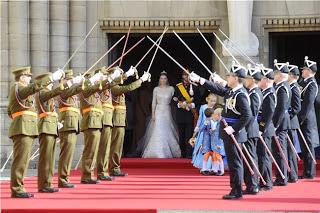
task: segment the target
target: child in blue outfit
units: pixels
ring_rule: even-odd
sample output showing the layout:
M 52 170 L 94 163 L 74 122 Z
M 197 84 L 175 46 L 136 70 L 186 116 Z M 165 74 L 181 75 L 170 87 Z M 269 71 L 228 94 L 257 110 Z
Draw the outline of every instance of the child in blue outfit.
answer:
M 203 157 L 201 150 L 202 148 L 202 143 L 204 135 L 205 132 L 203 127 L 205 122 L 207 119 L 204 113 L 204 111 L 208 108 L 214 108 L 215 104 L 216 104 L 217 98 L 213 93 L 210 93 L 206 98 L 207 104 L 202 105 L 200 108 L 199 113 L 199 117 L 197 123 L 197 125 L 194 131 L 193 137 L 190 140 L 191 145 L 195 148 L 194 149 L 192 158 L 192 162 L 195 167 L 201 169 L 203 165 L 202 157 Z M 209 166 L 208 164 L 207 166 L 211 167 L 211 162 L 208 162 Z
M 199 128 L 199 132 L 202 132 L 203 134 L 201 145 L 197 154 L 197 158 L 201 157 L 202 165 L 201 170 L 201 174 L 206 175 L 220 175 L 218 176 L 224 175 L 224 169 L 223 156 L 225 156 L 224 145 L 223 147 L 223 142 L 219 137 L 219 128 L 221 117 L 222 108 L 218 108 L 214 110 L 211 108 L 207 108 L 204 112 L 206 119 L 203 124 Z

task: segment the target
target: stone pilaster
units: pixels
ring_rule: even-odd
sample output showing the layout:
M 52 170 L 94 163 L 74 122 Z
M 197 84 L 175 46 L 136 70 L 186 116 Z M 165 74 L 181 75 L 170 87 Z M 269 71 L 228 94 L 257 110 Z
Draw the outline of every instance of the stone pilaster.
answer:
M 88 30 L 92 27 L 89 27 L 87 31 L 86 18 L 86 6 L 87 2 L 85 1 L 71 1 L 70 4 L 70 56 L 78 47 L 86 35 Z M 74 71 L 76 73 L 84 72 L 86 69 L 86 42 L 84 42 L 79 50 L 73 58 L 70 63 L 70 66 Z M 94 30 L 96 31 L 99 30 L 99 26 L 96 26 Z
M 9 1 L 9 30 L 8 28 L 9 36 L 9 62 L 10 62 L 9 66 L 10 70 L 22 66 L 30 65 L 29 48 L 29 1 Z
M 49 16 L 48 18 L 49 10 L 49 4 L 48 0 L 44 0 L 42 1 L 31 1 L 30 4 L 30 51 L 31 57 L 30 57 L 33 73 L 37 74 L 47 72 L 49 71 Z
M 54 72 L 57 68 L 61 68 L 69 58 L 69 1 L 65 1 L 53 0 L 55 1 L 50 1 L 49 5 L 50 15 L 50 70 Z

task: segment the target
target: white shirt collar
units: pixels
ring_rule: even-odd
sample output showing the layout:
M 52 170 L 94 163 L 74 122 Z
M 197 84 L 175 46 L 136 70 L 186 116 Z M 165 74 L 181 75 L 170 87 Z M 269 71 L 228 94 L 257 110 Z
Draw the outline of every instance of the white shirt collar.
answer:
M 271 86 L 270 86 L 265 89 L 261 91 L 263 92 L 273 87 Z
M 275 84 L 278 85 L 282 83 L 286 81 L 284 80 L 281 81 Z
M 310 77 L 304 79 L 304 81 L 306 81 L 314 76 L 310 76 Z
M 249 88 L 249 92 L 250 92 L 254 89 L 258 87 L 256 84 L 255 86 L 250 89 Z
M 239 85 L 231 90 L 234 92 L 242 88 L 243 86 L 244 85 L 240 84 Z
M 298 80 L 295 80 L 289 84 L 292 85 L 296 83 L 297 81 Z

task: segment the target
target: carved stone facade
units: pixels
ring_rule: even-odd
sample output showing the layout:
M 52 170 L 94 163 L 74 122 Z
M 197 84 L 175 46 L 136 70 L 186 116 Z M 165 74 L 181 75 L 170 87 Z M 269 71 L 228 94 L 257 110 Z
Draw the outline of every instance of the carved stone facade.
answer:
M 85 44 L 69 65 L 76 73 L 85 71 L 90 66 L 105 52 L 108 42 L 108 33 L 126 33 L 129 26 L 132 25 L 132 33 L 161 33 L 165 25 L 169 26 L 170 30 L 175 30 L 180 33 L 196 33 L 198 27 L 204 32 L 218 32 L 219 27 L 229 36 L 229 11 L 227 1 L 111 1 L 51 1 L 45 0 L 43 1 L 1 1 L 1 71 L 0 86 L 1 90 L 0 101 L 1 129 L 1 166 L 12 149 L 12 142 L 6 137 L 10 120 L 6 112 L 8 91 L 13 79 L 10 70 L 20 66 L 32 65 L 34 73 L 53 71 L 64 64 L 91 27 L 99 20 L 99 25 L 88 38 Z M 316 31 L 320 31 L 320 1 L 253 1 L 250 31 L 258 37 L 259 45 L 257 60 L 265 64 L 269 62 L 269 32 Z M 82 135 L 80 133 L 74 160 L 77 161 L 82 150 Z M 226 63 L 230 64 L 230 58 L 222 55 L 221 46 L 218 42 L 214 45 L 218 53 Z M 223 71 L 223 67 L 216 61 L 214 69 Z M 104 59 L 99 65 L 105 64 L 108 59 Z M 30 167 L 36 167 L 35 160 Z M 242 23 L 235 23 L 241 26 Z M 235 21 L 240 20 L 235 17 Z M 238 58 L 243 61 L 242 57 Z M 35 144 L 35 148 L 39 145 Z

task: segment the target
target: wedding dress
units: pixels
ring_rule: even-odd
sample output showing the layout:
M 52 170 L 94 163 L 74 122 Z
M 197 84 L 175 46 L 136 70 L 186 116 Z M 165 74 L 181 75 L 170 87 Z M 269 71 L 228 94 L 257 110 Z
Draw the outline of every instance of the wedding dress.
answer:
M 144 148 L 142 156 L 144 158 L 177 158 L 181 157 L 181 152 L 178 141 L 178 133 L 173 120 L 171 112 L 171 105 L 170 105 L 174 92 L 174 88 L 170 86 L 164 87 L 155 87 L 153 93 L 152 110 L 154 113 L 154 119 L 151 119 L 147 128 L 144 138 L 143 137 Z

